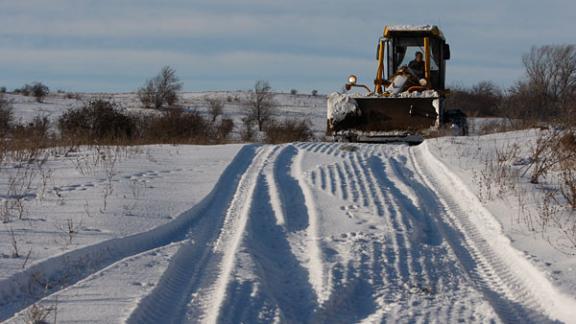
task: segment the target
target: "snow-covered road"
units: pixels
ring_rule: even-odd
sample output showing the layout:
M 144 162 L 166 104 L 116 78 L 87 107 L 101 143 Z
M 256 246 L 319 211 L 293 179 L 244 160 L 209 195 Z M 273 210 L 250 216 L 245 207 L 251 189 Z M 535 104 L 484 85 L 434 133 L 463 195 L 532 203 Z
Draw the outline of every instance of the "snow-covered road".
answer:
M 205 322 L 240 323 L 273 322 L 292 323 L 467 322 L 526 322 L 574 321 L 575 301 L 558 293 L 543 275 L 513 249 L 494 218 L 452 173 L 428 151 L 426 144 L 413 148 L 401 145 L 375 145 L 320 143 L 299 143 L 276 146 L 245 146 L 224 172 L 213 191 L 183 220 L 179 217 L 178 227 L 144 234 L 154 238 L 153 243 L 132 242 L 117 258 L 78 278 L 76 284 L 45 297 L 62 301 L 70 300 L 70 292 L 92 280 L 127 280 L 113 272 L 122 265 L 123 273 L 137 273 L 142 276 L 143 259 L 150 263 L 156 258 L 161 269 L 153 286 L 134 303 L 119 305 L 117 320 L 135 323 Z M 95 310 L 80 314 L 63 302 L 58 321 L 71 321 L 67 314 L 74 314 L 73 321 L 100 321 Z

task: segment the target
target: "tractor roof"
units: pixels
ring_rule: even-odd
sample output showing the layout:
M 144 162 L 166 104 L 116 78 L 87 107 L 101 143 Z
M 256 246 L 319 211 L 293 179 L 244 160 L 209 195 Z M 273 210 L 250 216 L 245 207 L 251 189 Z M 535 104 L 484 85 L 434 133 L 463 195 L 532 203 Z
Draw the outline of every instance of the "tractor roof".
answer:
M 385 27 L 384 32 L 384 37 L 405 36 L 430 36 L 439 38 L 445 41 L 444 35 L 436 25 L 390 25 Z

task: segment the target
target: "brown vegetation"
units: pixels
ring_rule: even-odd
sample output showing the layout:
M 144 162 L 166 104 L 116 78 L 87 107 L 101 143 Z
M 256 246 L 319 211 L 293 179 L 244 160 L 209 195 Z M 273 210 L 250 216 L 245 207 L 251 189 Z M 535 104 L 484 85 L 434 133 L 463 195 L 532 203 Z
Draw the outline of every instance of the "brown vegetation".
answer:
M 313 133 L 308 122 L 306 120 L 290 119 L 285 119 L 281 121 L 272 121 L 265 129 L 265 142 L 273 144 L 301 141 L 310 141 L 313 137 Z

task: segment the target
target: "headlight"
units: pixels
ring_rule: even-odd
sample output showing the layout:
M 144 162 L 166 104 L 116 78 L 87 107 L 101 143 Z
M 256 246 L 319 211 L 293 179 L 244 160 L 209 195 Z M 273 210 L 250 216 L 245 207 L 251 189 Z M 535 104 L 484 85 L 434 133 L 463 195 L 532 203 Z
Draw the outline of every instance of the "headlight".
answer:
M 423 87 L 425 87 L 427 84 L 427 80 L 423 78 L 419 80 L 419 84 Z
M 354 75 L 350 75 L 348 78 L 348 83 L 352 85 L 355 85 L 357 82 L 357 77 Z

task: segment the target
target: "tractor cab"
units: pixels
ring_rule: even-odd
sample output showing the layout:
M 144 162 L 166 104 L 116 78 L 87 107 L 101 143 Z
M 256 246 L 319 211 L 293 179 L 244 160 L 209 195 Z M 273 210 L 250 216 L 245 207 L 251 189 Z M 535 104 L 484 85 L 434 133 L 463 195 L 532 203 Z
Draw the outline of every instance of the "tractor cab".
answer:
M 384 36 L 379 40 L 377 57 L 379 72 L 376 77 L 375 84 L 378 93 L 380 82 L 384 80 L 391 80 L 398 71 L 405 67 L 409 67 L 411 62 L 415 59 L 417 53 L 423 54 L 424 72 L 423 78 L 426 80 L 428 89 L 440 90 L 445 90 L 446 60 L 450 60 L 450 49 L 442 33 L 437 26 L 427 26 L 387 26 L 384 31 Z

